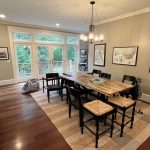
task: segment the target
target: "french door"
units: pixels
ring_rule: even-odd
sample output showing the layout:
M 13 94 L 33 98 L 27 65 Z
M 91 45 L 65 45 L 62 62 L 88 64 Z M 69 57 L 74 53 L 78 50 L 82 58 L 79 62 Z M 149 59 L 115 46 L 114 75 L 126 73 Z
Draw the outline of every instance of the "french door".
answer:
M 32 54 L 32 49 L 31 45 L 27 44 L 16 44 L 15 47 L 16 64 L 17 64 L 16 67 L 16 74 L 17 78 L 22 80 L 25 79 L 33 77 L 33 67 L 32 63 L 33 65 Z
M 16 60 L 16 65 L 17 63 L 16 70 L 17 79 L 22 80 L 26 80 L 30 78 L 40 78 L 46 74 L 46 73 L 55 72 L 61 73 L 64 72 L 75 72 L 77 67 L 76 65 L 77 63 L 77 53 L 76 48 L 72 47 L 66 47 L 65 51 L 63 46 L 55 45 L 40 45 L 20 44 L 15 44 Z
M 38 45 L 36 46 L 37 60 L 37 67 L 36 65 L 38 72 L 37 70 L 38 77 L 40 77 L 46 74 L 46 73 L 55 72 L 62 73 L 63 71 L 63 61 L 64 63 L 63 56 L 63 48 L 62 46 L 42 45 Z

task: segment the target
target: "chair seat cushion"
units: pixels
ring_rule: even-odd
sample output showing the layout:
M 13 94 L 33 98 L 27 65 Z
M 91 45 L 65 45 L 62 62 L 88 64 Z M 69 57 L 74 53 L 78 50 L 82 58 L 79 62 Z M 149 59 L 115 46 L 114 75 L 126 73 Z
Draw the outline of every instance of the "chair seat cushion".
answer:
M 112 96 L 114 97 L 110 97 L 108 100 L 109 103 L 110 101 L 110 103 L 123 108 L 123 107 L 126 108 L 131 106 L 136 102 L 132 100 L 121 96 Z
M 98 116 L 101 116 L 113 110 L 113 107 L 108 104 L 105 103 L 99 100 L 96 100 L 86 103 L 83 105 L 84 107 L 85 108 L 94 114 Z
M 63 88 L 59 85 L 48 85 L 47 88 L 48 91 L 59 90 L 61 90 Z

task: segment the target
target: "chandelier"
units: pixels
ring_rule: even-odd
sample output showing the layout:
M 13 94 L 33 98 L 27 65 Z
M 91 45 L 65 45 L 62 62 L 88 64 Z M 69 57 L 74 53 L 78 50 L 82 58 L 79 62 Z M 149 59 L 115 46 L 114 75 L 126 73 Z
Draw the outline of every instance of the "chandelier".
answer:
M 102 42 L 104 39 L 103 35 L 97 36 L 99 35 L 95 35 L 94 31 L 93 16 L 93 6 L 95 3 L 95 1 L 91 1 L 90 4 L 92 5 L 92 9 L 91 24 L 89 26 L 89 31 L 88 35 L 82 34 L 80 36 L 80 40 L 81 40 L 88 43 L 92 44 L 98 42 Z

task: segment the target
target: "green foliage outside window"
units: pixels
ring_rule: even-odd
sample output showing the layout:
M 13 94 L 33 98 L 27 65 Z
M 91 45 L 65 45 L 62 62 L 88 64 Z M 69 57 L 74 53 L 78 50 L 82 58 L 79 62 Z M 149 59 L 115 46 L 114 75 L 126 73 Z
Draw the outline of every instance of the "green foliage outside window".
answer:
M 31 41 L 31 35 L 30 37 L 29 33 L 21 32 L 15 32 L 13 35 L 14 42 L 15 41 L 17 41 L 24 42 L 22 41 L 27 42 Z
M 78 40 L 77 37 L 67 37 L 67 44 L 72 45 L 77 45 L 78 44 Z
M 49 54 L 48 50 L 49 52 L 48 46 L 37 46 L 38 54 L 38 61 L 44 63 L 50 62 L 49 61 Z
M 18 64 L 25 63 L 31 63 L 30 47 L 30 46 L 21 45 L 17 45 L 16 48 L 17 52 Z
M 35 37 L 35 41 L 38 42 L 52 43 L 63 43 L 63 37 L 59 36 L 55 36 L 43 35 L 36 35 Z
M 60 47 L 55 47 L 53 50 L 53 61 L 62 61 L 62 48 Z
M 67 48 L 68 61 L 69 60 L 71 59 L 74 63 L 76 60 L 76 52 L 75 48 L 71 47 Z

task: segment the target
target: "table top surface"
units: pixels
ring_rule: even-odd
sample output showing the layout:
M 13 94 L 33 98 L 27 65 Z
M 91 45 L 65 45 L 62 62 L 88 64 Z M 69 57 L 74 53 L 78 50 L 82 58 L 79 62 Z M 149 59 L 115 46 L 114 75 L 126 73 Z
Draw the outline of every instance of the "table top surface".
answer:
M 72 73 L 74 74 L 68 73 L 70 74 L 60 74 L 60 77 L 73 81 L 89 89 L 91 89 L 97 92 L 99 92 L 106 95 L 107 96 L 108 96 L 124 91 L 129 89 L 133 87 L 134 86 L 126 83 L 123 83 L 118 81 L 105 79 L 103 78 L 95 77 L 89 74 L 85 73 Z M 96 79 L 98 79 L 103 81 L 104 82 L 99 85 L 94 84 L 92 81 Z

